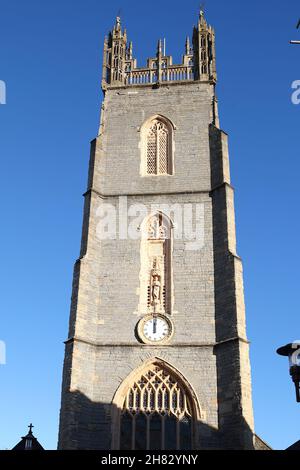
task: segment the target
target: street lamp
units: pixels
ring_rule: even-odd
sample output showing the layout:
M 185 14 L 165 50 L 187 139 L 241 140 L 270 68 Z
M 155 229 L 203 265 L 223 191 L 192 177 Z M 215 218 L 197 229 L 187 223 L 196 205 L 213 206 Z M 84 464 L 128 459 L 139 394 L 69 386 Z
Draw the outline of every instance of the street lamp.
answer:
M 297 402 L 300 402 L 300 341 L 295 341 L 297 342 L 287 344 L 286 346 L 281 347 L 277 349 L 277 353 L 282 356 L 287 356 L 289 359 L 289 368 L 290 374 L 295 385 L 296 393 L 296 398 Z

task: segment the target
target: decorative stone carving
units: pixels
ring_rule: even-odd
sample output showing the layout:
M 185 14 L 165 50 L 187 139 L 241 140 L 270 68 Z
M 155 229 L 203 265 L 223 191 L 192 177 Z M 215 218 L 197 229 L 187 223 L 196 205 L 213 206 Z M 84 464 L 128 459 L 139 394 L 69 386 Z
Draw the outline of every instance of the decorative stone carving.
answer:
M 152 305 L 156 306 L 160 304 L 161 304 L 161 276 L 160 271 L 157 267 L 157 260 L 155 259 L 153 263 L 155 267 L 152 271 L 151 276 L 151 301 Z
M 171 225 L 169 220 L 161 213 L 156 213 L 150 217 L 145 223 L 144 228 L 144 237 L 142 238 L 141 253 L 141 275 L 140 302 L 139 309 L 142 314 L 161 313 L 171 313 L 171 281 L 172 277 L 171 268 Z
M 148 239 L 156 239 L 156 240 L 169 238 L 169 229 L 163 223 L 163 217 L 160 215 L 156 214 L 149 219 L 147 229 Z

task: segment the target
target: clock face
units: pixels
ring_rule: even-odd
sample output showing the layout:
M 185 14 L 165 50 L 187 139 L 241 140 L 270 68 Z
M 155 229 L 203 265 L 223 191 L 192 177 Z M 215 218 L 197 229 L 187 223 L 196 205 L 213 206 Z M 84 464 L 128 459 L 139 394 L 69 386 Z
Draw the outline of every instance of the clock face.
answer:
M 170 320 L 165 317 L 161 315 L 154 316 L 148 315 L 141 320 L 139 324 L 138 330 L 140 338 L 145 342 L 153 344 L 154 343 L 164 342 L 170 338 L 172 334 L 172 325 Z

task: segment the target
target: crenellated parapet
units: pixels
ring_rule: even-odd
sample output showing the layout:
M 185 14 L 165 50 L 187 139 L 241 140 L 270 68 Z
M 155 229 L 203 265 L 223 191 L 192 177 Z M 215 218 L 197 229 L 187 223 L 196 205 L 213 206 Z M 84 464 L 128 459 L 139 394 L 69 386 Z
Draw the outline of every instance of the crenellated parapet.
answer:
M 215 36 L 213 28 L 207 24 L 202 10 L 199 16 L 198 24 L 194 27 L 192 45 L 188 36 L 185 45 L 185 50 L 180 64 L 173 64 L 172 56 L 166 55 L 161 40 L 158 41 L 157 51 L 155 56 L 147 59 L 146 67 L 138 67 L 136 59 L 133 56 L 133 50 L 132 41 L 127 45 L 127 38 L 126 29 L 122 30 L 120 18 L 117 17 L 115 26 L 106 38 L 104 43 L 103 66 L 102 87 L 103 91 L 111 87 L 115 87 L 137 85 L 159 85 L 163 83 L 170 84 L 185 81 L 185 82 L 196 81 L 210 81 L 214 83 L 216 79 L 215 42 Z

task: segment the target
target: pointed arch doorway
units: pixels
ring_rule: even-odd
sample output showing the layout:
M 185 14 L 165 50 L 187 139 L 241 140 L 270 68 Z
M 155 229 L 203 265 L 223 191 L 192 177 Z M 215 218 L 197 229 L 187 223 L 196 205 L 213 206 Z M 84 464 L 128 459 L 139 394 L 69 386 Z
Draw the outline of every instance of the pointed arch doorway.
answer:
M 200 410 L 196 396 L 191 386 L 181 374 L 169 364 L 159 359 L 149 361 L 129 375 L 118 389 L 113 400 L 114 410 L 112 448 L 123 450 L 193 450 L 196 437 L 196 423 L 200 416 Z

